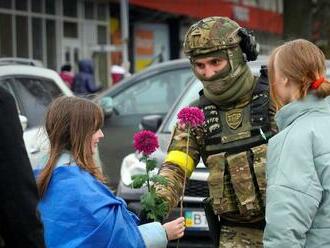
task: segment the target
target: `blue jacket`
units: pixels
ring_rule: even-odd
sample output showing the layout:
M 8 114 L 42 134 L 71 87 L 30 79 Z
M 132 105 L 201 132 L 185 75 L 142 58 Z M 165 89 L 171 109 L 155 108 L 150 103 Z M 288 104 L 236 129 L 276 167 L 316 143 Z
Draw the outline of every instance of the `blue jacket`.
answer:
M 330 247 L 330 114 L 329 99 L 319 99 L 312 95 L 307 95 L 304 100 L 293 102 L 285 106 L 276 114 L 275 119 L 279 128 L 280 132 L 271 139 L 268 146 L 267 163 L 266 226 L 264 234 L 264 248 L 290 248 L 301 247 L 316 248 Z
M 54 171 L 46 192 L 39 205 L 41 216 L 45 229 L 45 239 L 48 248 L 71 248 L 75 247 L 88 248 L 123 248 L 143 248 L 147 247 L 162 248 L 166 248 L 167 242 L 165 230 L 160 223 L 155 222 L 144 225 L 138 226 L 139 221 L 137 217 L 127 209 L 127 205 L 121 198 L 114 196 L 110 190 L 91 175 L 91 174 L 77 166 L 68 153 L 64 153 L 60 158 Z
M 85 94 L 94 93 L 101 89 L 95 85 L 94 75 L 92 61 L 88 59 L 84 59 L 79 61 L 79 73 L 76 74 L 74 80 L 73 87 L 73 91 L 77 94 L 83 95 Z

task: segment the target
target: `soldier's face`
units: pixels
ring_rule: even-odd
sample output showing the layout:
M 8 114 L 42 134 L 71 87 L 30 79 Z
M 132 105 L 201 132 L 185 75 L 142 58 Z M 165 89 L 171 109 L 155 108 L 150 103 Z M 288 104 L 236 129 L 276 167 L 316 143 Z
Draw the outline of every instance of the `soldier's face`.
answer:
M 196 59 L 193 63 L 194 68 L 196 73 L 200 74 L 201 75 L 206 78 L 210 78 L 216 74 L 220 72 L 227 66 L 228 62 L 226 59 L 218 57 L 208 57 L 204 58 Z

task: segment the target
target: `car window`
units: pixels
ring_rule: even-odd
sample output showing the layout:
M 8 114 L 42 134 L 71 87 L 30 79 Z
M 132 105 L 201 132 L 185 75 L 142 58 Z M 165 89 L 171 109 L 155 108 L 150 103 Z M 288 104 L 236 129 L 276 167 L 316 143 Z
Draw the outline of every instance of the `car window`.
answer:
M 0 87 L 4 88 L 6 91 L 11 92 L 10 83 L 10 79 L 4 79 L 0 80 Z
M 20 77 L 14 79 L 13 83 L 14 85 L 14 89 L 21 113 L 27 117 L 28 121 L 28 128 L 42 125 L 44 120 L 44 115 L 50 102 L 54 99 L 62 94 L 62 92 L 58 86 L 51 80 L 42 78 L 28 77 Z
M 177 121 L 177 115 L 180 110 L 184 107 L 188 106 L 193 102 L 198 99 L 199 95 L 199 92 L 202 88 L 202 83 L 198 80 L 194 80 L 192 84 L 190 84 L 190 87 L 184 92 L 179 101 L 176 105 L 172 112 L 164 125 L 163 133 L 164 132 L 172 132 L 173 129 Z
M 174 70 L 155 75 L 138 82 L 113 97 L 113 101 L 114 107 L 119 115 L 141 114 L 145 114 L 166 113 L 192 77 L 192 72 L 190 68 L 186 68 L 182 69 Z
M 12 79 L 8 78 L 6 79 L 4 79 L 0 80 L 0 87 L 4 88 L 7 91 L 14 97 L 16 104 L 18 113 L 21 114 L 21 111 L 18 105 L 18 101 L 15 94 L 13 89 L 12 86 Z

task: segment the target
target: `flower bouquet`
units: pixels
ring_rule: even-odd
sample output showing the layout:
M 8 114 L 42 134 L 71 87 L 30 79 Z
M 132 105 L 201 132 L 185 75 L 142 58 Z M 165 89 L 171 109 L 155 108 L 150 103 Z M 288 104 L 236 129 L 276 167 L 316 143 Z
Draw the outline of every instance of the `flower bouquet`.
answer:
M 157 161 L 149 157 L 159 146 L 157 136 L 152 132 L 147 130 L 143 130 L 138 132 L 134 136 L 134 148 L 142 155 L 140 161 L 144 162 L 146 166 L 146 173 L 132 176 L 132 182 L 131 186 L 134 188 L 140 188 L 146 186 L 148 191 L 142 196 L 141 200 L 142 210 L 146 215 L 147 219 L 155 221 L 162 221 L 167 213 L 168 208 L 168 204 L 160 197 L 156 194 L 154 186 L 155 183 L 161 184 L 166 186 L 168 181 L 164 177 L 159 175 L 155 175 L 151 173 L 157 166 Z

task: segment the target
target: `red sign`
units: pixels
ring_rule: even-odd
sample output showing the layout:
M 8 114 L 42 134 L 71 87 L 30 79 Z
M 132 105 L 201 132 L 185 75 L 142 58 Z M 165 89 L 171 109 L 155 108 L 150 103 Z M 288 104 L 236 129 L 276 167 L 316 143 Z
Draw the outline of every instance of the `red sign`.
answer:
M 135 48 L 136 56 L 142 56 L 140 55 L 146 56 L 152 56 L 154 51 L 154 47 L 153 42 L 154 40 L 152 31 L 142 30 L 136 30 L 135 33 Z

